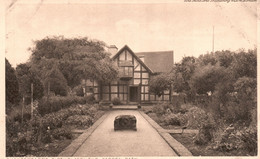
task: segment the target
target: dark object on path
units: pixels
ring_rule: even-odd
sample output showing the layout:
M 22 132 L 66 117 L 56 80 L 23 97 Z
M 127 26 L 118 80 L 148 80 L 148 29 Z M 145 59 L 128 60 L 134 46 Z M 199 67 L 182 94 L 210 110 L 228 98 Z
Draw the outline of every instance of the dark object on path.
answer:
M 115 116 L 114 124 L 114 128 L 115 132 L 117 130 L 127 130 L 125 129 L 135 130 L 135 131 L 137 130 L 136 125 L 136 117 L 132 115 L 120 115 L 116 117 Z

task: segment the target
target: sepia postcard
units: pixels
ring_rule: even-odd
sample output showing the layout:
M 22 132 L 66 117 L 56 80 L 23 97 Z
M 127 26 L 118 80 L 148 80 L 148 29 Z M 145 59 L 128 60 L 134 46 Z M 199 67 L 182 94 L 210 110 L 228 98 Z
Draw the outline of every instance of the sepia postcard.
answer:
M 1 79 L 1 114 L 1 158 L 59 158 L 120 159 L 196 157 L 207 158 L 259 158 L 259 118 L 257 72 L 259 37 L 259 16 L 260 2 L 256 0 L 144 0 L 137 1 L 113 0 L 6 0 L 1 3 L 1 42 L 1 72 L 4 78 Z

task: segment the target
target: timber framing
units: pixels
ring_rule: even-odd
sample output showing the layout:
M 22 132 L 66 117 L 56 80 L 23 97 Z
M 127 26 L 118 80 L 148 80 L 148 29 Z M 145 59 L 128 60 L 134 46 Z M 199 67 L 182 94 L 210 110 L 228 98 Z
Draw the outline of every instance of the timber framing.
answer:
M 115 62 L 113 63 L 119 67 L 119 74 L 118 79 L 108 84 L 98 83 L 93 80 L 87 81 L 86 92 L 87 95 L 93 93 L 96 99 L 100 101 L 109 102 L 113 101 L 117 97 L 122 103 L 126 104 L 149 103 L 160 101 L 171 101 L 171 90 L 163 92 L 165 93 L 159 97 L 155 95 L 149 91 L 151 77 L 156 76 L 159 72 L 155 72 L 146 65 L 144 59 L 139 58 L 126 44 L 125 46 L 118 51 L 111 59 Z M 173 59 L 172 64 L 173 66 Z

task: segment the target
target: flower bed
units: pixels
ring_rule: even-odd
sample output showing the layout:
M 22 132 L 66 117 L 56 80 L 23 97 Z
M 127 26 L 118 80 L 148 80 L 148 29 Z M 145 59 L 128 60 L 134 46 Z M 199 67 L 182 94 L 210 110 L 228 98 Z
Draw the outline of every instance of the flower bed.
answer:
M 50 144 L 58 143 L 63 140 L 67 142 L 73 138 L 71 130 L 75 128 L 85 129 L 91 126 L 98 118 L 102 116 L 104 112 L 98 109 L 100 107 L 97 105 L 91 105 L 87 104 L 83 105 L 75 105 L 65 109 L 52 113 L 47 114 L 42 117 L 36 113 L 32 121 L 22 122 L 12 120 L 9 116 L 7 116 L 6 125 L 7 135 L 6 140 L 6 156 L 27 156 L 32 153 L 35 156 L 41 156 L 41 151 L 51 151 L 53 150 L 48 148 Z M 56 155 L 59 154 L 55 151 Z
M 245 122 L 238 122 L 238 121 L 231 125 L 227 124 L 221 119 L 214 119 L 212 115 L 204 110 L 198 107 L 190 105 L 183 105 L 179 107 L 175 107 L 170 104 L 155 105 L 151 110 L 145 112 L 154 120 L 161 126 L 166 129 L 170 128 L 173 129 L 180 129 L 184 127 L 190 129 L 199 129 L 199 134 L 170 134 L 175 138 L 191 151 L 195 156 L 231 156 L 246 156 L 250 155 L 253 156 L 257 154 L 257 131 L 256 127 L 252 126 L 248 126 Z

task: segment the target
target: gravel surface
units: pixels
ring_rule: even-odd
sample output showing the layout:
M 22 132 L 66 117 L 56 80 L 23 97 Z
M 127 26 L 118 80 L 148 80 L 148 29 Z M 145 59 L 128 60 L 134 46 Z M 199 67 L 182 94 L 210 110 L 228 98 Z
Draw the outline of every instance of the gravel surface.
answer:
M 116 157 L 127 156 L 141 156 L 139 157 L 146 156 L 177 156 L 176 154 L 166 142 L 158 133 L 142 116 L 137 110 L 115 110 L 110 113 L 107 117 L 80 147 L 73 156 L 82 157 L 113 157 L 118 156 Z M 137 120 L 137 131 L 130 130 L 114 131 L 114 118 L 119 115 L 134 115 Z

